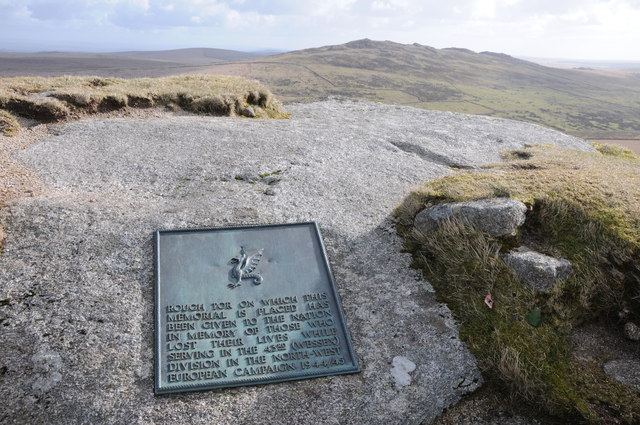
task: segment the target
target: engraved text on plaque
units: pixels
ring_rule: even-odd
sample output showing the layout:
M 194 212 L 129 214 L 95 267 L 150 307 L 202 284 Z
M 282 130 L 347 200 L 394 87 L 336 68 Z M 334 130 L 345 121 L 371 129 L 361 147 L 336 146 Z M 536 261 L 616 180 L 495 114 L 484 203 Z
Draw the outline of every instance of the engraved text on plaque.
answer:
M 276 382 L 358 372 L 358 367 L 320 235 L 315 223 L 292 224 L 168 231 L 156 231 L 156 377 L 155 390 L 157 394 Z

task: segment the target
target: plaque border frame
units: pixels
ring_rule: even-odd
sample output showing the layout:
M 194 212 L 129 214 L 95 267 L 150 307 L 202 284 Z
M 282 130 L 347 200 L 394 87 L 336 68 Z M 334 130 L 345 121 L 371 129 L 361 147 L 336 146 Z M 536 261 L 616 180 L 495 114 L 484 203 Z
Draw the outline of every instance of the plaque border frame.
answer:
M 154 293 L 154 395 L 159 395 L 249 386 L 295 381 L 315 378 L 360 373 L 361 371 L 360 365 L 354 349 L 352 339 L 346 321 L 342 304 L 318 224 L 314 221 L 268 224 L 233 225 L 228 226 L 173 229 L 160 229 L 155 231 L 153 237 L 153 255 L 154 265 L 153 269 Z M 160 357 L 161 347 L 160 317 L 161 313 L 160 299 L 159 260 L 160 234 L 193 233 L 224 230 L 222 231 L 264 228 L 290 227 L 292 226 L 311 226 L 313 230 L 313 236 L 317 240 L 322 256 L 322 263 L 326 270 L 328 278 L 328 285 L 336 302 L 337 315 L 346 340 L 345 343 L 349 354 L 353 360 L 353 367 L 336 371 L 327 370 L 303 375 L 260 378 L 248 378 L 240 381 L 218 384 L 192 384 L 169 388 L 161 388 L 161 361 Z

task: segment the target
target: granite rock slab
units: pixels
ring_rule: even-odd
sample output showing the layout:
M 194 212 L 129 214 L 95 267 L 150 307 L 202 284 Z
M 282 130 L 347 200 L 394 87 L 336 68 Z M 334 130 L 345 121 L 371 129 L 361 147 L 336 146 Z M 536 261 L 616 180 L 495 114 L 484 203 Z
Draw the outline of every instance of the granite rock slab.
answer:
M 0 423 L 151 424 L 407 424 L 430 423 L 442 410 L 482 384 L 474 359 L 459 338 L 456 324 L 447 307 L 437 302 L 431 285 L 411 266 L 391 219 L 392 211 L 416 184 L 451 173 L 450 164 L 473 167 L 499 160 L 499 151 L 535 142 L 590 149 L 586 142 L 551 130 L 519 122 L 363 102 L 332 101 L 287 106 L 293 117 L 286 120 L 250 120 L 239 118 L 182 117 L 149 120 L 99 119 L 68 123 L 58 129 L 57 135 L 27 148 L 17 155 L 47 186 L 45 195 L 17 200 L 0 212 L 7 239 L 0 261 L 0 373 Z M 153 394 L 153 262 L 152 234 L 156 229 L 315 221 L 319 224 L 362 370 L 360 374 L 319 378 L 278 384 L 158 396 Z M 397 359 L 402 358 L 401 386 L 398 382 Z M 264 182 L 265 175 L 278 177 Z

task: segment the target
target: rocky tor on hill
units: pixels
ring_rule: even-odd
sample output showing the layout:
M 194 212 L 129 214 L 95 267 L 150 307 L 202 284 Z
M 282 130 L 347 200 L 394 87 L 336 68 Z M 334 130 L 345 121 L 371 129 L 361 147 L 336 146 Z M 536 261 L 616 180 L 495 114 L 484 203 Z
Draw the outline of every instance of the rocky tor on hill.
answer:
M 482 379 L 472 357 L 458 338 L 457 327 L 447 307 L 437 302 L 431 285 L 413 268 L 393 227 L 390 214 L 414 185 L 448 174 L 458 167 L 476 167 L 499 160 L 499 152 L 529 143 L 549 143 L 581 149 L 591 149 L 584 141 L 533 125 L 494 118 L 429 111 L 374 103 L 331 100 L 323 102 L 289 106 L 290 120 L 252 120 L 236 118 L 181 117 L 143 120 L 99 119 L 73 122 L 55 127 L 55 135 L 18 153 L 17 157 L 40 178 L 45 188 L 42 195 L 16 200 L 1 212 L 7 238 L 0 260 L 0 317 L 2 337 L 0 348 L 0 397 L 3 401 L 0 423 L 255 424 L 429 424 L 443 409 L 480 386 Z M 315 220 L 321 229 L 362 370 L 360 374 L 231 389 L 164 396 L 153 395 L 153 231 L 166 229 Z

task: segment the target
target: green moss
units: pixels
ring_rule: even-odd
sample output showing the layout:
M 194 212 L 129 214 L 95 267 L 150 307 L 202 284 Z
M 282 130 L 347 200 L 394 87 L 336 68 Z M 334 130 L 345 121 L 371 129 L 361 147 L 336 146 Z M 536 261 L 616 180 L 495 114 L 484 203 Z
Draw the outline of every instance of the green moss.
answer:
M 259 177 L 262 178 L 268 177 L 274 175 L 278 175 L 282 173 L 282 170 L 279 169 L 274 171 L 261 174 L 259 174 Z

